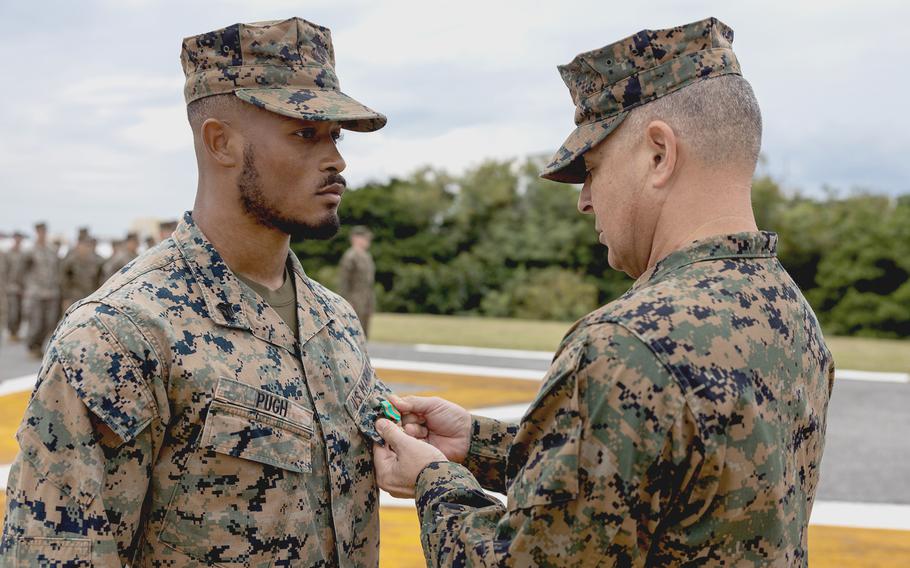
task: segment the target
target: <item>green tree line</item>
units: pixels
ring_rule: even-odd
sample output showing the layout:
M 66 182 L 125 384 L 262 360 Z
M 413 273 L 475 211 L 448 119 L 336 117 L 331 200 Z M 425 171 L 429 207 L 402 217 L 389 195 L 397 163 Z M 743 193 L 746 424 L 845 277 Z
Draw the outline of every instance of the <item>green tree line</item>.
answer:
M 293 246 L 308 273 L 332 288 L 336 283 L 336 266 L 346 247 L 351 226 L 366 225 L 375 233 L 372 251 L 376 265 L 376 287 L 379 311 L 391 312 L 476 315 L 571 321 L 622 294 L 633 281 L 608 266 L 606 248 L 597 241 L 592 218 L 576 212 L 578 188 L 538 179 L 539 159 L 521 161 L 488 161 L 458 176 L 426 167 L 409 176 L 349 189 L 341 207 L 342 231 L 334 240 L 300 242 Z M 754 207 L 759 227 L 780 234 L 779 258 L 810 300 L 828 334 L 907 338 L 910 334 L 910 194 L 895 198 L 858 191 L 842 197 L 831 190 L 821 199 L 784 191 L 774 179 L 762 174 L 753 183 Z

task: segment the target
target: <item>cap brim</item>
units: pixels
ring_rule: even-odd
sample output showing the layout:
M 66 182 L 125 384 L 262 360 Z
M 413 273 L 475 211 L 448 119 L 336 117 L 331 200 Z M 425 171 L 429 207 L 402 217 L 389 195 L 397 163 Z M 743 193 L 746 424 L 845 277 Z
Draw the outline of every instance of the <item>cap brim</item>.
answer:
M 582 158 L 583 154 L 595 146 L 603 140 L 619 126 L 628 114 L 628 112 L 622 112 L 611 117 L 595 122 L 579 126 L 571 133 L 540 174 L 541 178 L 563 183 L 584 183 L 586 175 L 585 165 Z
M 367 132 L 375 131 L 383 127 L 388 120 L 385 116 L 365 106 L 342 92 L 329 89 L 266 88 L 235 89 L 234 94 L 243 101 L 272 112 L 293 118 L 315 121 L 333 121 L 340 122 L 343 128 L 354 131 Z

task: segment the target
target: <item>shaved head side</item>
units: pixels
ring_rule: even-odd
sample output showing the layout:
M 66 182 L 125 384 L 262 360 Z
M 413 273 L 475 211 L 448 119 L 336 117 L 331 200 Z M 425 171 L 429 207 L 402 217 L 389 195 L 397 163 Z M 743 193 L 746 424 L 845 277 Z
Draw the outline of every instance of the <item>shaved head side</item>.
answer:
M 210 96 L 195 100 L 187 105 L 187 114 L 188 120 L 195 136 L 198 135 L 199 129 L 203 122 L 210 118 L 214 118 L 223 120 L 234 115 L 242 109 L 244 105 L 249 104 L 242 101 L 231 93 Z
M 761 146 L 762 124 L 760 109 L 750 84 L 740 75 L 726 75 L 703 80 L 633 110 L 619 130 L 624 135 L 641 133 L 652 120 L 662 120 L 671 127 L 682 144 L 689 149 L 692 156 L 706 166 L 739 170 L 743 168 L 753 171 L 757 163 Z

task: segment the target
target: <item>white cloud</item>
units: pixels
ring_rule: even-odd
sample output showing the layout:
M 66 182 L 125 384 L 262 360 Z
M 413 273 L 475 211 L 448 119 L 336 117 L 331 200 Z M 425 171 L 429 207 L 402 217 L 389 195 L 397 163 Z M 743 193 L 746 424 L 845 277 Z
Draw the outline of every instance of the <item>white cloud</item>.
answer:
M 765 119 L 765 147 L 771 172 L 809 190 L 830 181 L 842 185 L 870 185 L 890 192 L 909 191 L 910 164 L 902 158 L 900 139 L 910 128 L 903 102 L 910 80 L 894 66 L 910 58 L 910 44 L 902 40 L 910 6 L 896 0 L 737 3 L 703 0 L 681 3 L 664 0 L 622 8 L 594 0 L 554 2 L 466 0 L 454 4 L 408 1 L 278 0 L 209 2 L 85 0 L 79 7 L 21 3 L 0 5 L 0 17 L 11 31 L 0 40 L 2 52 L 29 55 L 6 59 L 7 74 L 29 88 L 5 90 L 0 116 L 0 226 L 25 228 L 36 217 L 46 218 L 63 230 L 86 222 L 114 234 L 139 215 L 170 216 L 191 204 L 195 176 L 190 133 L 185 121 L 178 56 L 180 38 L 227 24 L 298 15 L 332 28 L 341 83 L 350 94 L 390 116 L 387 128 L 375 134 L 348 134 L 343 149 L 352 185 L 371 179 L 404 175 L 426 164 L 456 172 L 488 158 L 504 158 L 554 151 L 572 127 L 572 107 L 555 67 L 580 52 L 593 49 L 646 27 L 659 28 L 715 15 L 736 29 L 736 51 L 762 105 Z M 67 18 L 49 18 L 64 8 Z
M 181 104 L 162 107 L 142 108 L 138 110 L 138 122 L 119 131 L 120 138 L 130 143 L 138 149 L 165 153 L 192 149 L 192 135 L 186 119 L 186 106 Z

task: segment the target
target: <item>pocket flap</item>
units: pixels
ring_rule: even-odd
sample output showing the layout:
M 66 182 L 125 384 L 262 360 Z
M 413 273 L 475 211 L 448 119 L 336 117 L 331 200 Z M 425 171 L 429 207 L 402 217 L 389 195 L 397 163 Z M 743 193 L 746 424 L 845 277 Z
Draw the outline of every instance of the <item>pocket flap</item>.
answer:
M 201 445 L 223 454 L 274 466 L 300 473 L 311 472 L 311 446 L 313 431 L 313 416 L 311 411 L 288 399 L 230 379 L 222 378 L 219 382 L 214 400 L 210 403 L 203 431 Z

